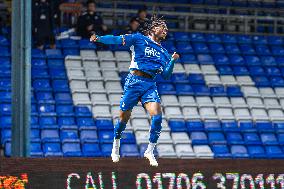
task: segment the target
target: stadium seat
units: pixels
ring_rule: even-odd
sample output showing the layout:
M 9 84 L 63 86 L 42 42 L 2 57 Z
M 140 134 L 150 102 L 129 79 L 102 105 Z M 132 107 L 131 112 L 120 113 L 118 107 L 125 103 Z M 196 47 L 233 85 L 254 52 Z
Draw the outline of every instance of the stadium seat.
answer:
M 101 157 L 102 155 L 102 153 L 100 147 L 98 143 L 86 143 L 82 145 L 82 155 L 85 157 Z
M 217 158 L 231 158 L 232 156 L 229 151 L 228 147 L 225 145 L 213 145 L 212 148 L 213 154 L 214 152 L 214 157 Z
M 246 147 L 242 145 L 232 145 L 231 148 L 232 157 L 235 158 L 247 158 L 249 157 Z

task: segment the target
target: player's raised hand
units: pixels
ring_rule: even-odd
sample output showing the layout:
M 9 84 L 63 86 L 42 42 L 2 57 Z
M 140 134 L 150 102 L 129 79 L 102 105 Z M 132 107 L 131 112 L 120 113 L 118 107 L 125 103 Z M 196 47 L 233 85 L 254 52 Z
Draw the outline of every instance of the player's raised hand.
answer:
M 179 53 L 178 55 L 175 51 L 172 56 L 173 59 L 176 60 L 179 58 Z
M 90 38 L 91 43 L 92 42 L 96 42 L 98 40 L 98 36 L 95 34 L 93 34 Z

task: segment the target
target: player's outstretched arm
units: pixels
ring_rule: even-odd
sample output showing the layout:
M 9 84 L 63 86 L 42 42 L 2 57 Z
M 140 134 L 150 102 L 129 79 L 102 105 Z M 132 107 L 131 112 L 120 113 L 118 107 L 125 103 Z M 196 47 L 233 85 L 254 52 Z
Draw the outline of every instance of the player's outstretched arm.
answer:
M 124 46 L 124 38 L 121 36 L 115 36 L 111 35 L 99 36 L 94 34 L 94 35 L 91 36 L 90 39 L 91 42 L 98 42 L 106 44 L 123 44 Z
M 174 65 L 177 60 L 179 57 L 179 56 L 175 51 L 170 61 L 165 67 L 162 73 L 162 77 L 165 79 L 169 79 L 173 71 Z

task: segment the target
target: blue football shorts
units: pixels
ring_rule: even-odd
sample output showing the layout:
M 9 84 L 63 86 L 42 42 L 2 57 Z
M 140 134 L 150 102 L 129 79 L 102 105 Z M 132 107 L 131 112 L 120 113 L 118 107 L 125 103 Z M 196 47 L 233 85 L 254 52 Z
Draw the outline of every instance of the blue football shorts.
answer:
M 140 76 L 134 75 L 130 73 L 129 73 L 125 80 L 124 91 L 120 101 L 120 110 L 124 111 L 128 110 L 132 110 L 133 107 L 137 105 L 138 101 L 141 101 L 143 107 L 145 103 L 150 102 L 154 102 L 161 103 L 160 98 L 157 89 L 156 83 L 153 79 L 147 78 Z

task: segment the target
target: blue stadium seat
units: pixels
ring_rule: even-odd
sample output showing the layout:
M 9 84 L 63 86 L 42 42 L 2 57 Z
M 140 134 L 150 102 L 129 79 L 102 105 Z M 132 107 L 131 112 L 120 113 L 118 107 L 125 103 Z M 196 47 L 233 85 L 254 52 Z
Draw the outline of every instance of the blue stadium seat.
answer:
M 246 55 L 248 56 L 244 56 L 245 61 L 248 66 L 260 66 L 261 65 L 261 61 L 260 61 L 259 57 L 251 55 Z
M 10 116 L 1 116 L 0 119 L 0 121 L 2 129 L 5 128 L 11 128 L 12 124 L 12 117 Z
M 225 122 L 221 122 L 222 127 L 223 131 L 228 132 L 240 132 L 240 129 L 236 121 L 223 121 Z
M 206 44 L 207 43 L 192 43 L 194 51 L 196 52 L 194 53 L 209 53 L 209 50 Z
M 230 158 L 233 156 L 230 153 L 228 148 L 227 145 L 212 145 L 212 150 L 214 154 L 214 157 L 217 158 Z
M 239 125 L 241 132 L 257 132 L 256 127 L 255 129 L 254 125 L 252 121 L 241 121 L 239 124 Z
M 244 60 L 243 56 L 237 55 L 229 55 L 229 60 L 231 65 L 240 66 L 245 64 L 245 60 Z
M 10 78 L 11 76 L 11 68 L 3 67 L 1 67 L 0 70 L 0 78 Z
M 265 146 L 266 153 L 268 158 L 278 159 L 279 158 L 284 158 L 284 154 L 280 147 L 278 146 Z
M 205 82 L 203 74 L 189 74 L 189 78 L 188 76 L 189 82 L 191 84 L 198 84 L 205 85 Z
M 11 142 L 7 142 L 4 147 L 5 147 L 4 152 L 4 153 L 6 157 L 10 157 L 11 155 Z
M 39 142 L 31 142 L 30 145 L 30 156 L 33 157 L 43 157 L 43 152 L 41 147 L 41 143 Z
M 283 55 L 284 51 L 284 48 L 280 46 L 271 46 L 271 51 L 274 56 L 279 56 Z
M 30 138 L 31 142 L 41 142 L 40 129 L 31 129 L 30 132 Z
M 101 151 L 104 157 L 109 157 L 111 154 L 112 148 L 112 144 L 110 143 L 106 143 L 108 144 L 101 144 Z
M 38 117 L 36 116 L 31 116 L 30 123 L 31 121 L 31 128 L 34 129 L 39 129 L 39 124 Z
M 258 134 L 256 133 L 244 133 L 243 135 L 245 143 L 248 145 L 261 145 L 262 143 Z
M 103 155 L 100 148 L 99 144 L 95 143 L 86 143 L 82 145 L 82 153 L 84 157 L 101 157 Z
M 47 58 L 52 59 L 62 59 L 63 57 L 62 53 L 60 49 L 47 49 L 46 48 L 45 53 L 47 57 Z
M 223 134 L 224 133 L 218 132 L 208 132 L 208 140 L 211 145 L 226 144 L 227 144 L 227 142 Z
M 267 38 L 264 36 L 255 36 L 251 39 L 253 39 L 253 43 L 256 44 L 263 44 L 261 45 L 267 44 Z
M 190 41 L 197 42 L 205 42 L 206 41 L 203 34 L 201 33 L 189 33 Z
M 279 144 L 283 146 L 284 144 L 284 134 L 283 133 L 279 133 L 277 136 Z
M 214 96 L 212 97 L 217 96 L 227 96 L 227 94 L 225 90 L 224 86 L 220 85 L 215 85 L 217 86 L 211 86 L 210 89 L 211 96 Z
M 264 133 L 274 133 L 275 130 L 272 123 L 270 122 L 257 122 L 255 123 L 256 129 L 259 131 L 257 132 Z
M 198 54 L 197 56 L 197 60 L 198 60 L 200 64 L 214 64 L 214 61 L 211 55 L 209 54 Z
M 257 54 L 261 56 L 262 55 L 270 55 L 271 53 L 268 47 L 264 45 L 256 45 L 255 48 Z
M 6 47 L 4 47 L 0 46 L 0 57 L 10 57 L 11 56 L 11 52 L 10 48 Z
M 176 46 L 176 50 L 180 53 L 182 54 L 191 53 L 193 52 L 193 48 L 192 48 L 190 43 L 188 42 L 177 42 Z
M 215 65 L 229 65 L 229 59 L 226 55 L 222 54 L 216 54 L 212 57 L 214 58 Z
M 73 142 L 71 143 L 64 143 L 62 144 L 62 148 L 63 156 L 66 157 L 81 157 L 82 155 L 80 144 L 80 143 Z
M 11 102 L 12 98 L 12 95 L 10 91 L 0 91 L 0 102 Z
M 170 127 L 172 132 L 186 132 L 187 130 L 186 126 L 185 121 L 181 120 L 171 120 L 168 122 L 169 126 Z
M 47 68 L 47 66 L 46 59 L 38 58 L 33 58 L 31 62 L 32 66 L 32 68 L 43 68 L 41 69 Z
M 96 125 L 98 130 L 113 130 L 114 126 L 112 120 L 110 119 L 96 119 L 95 122 Z
M 233 145 L 243 145 L 245 144 L 243 140 L 242 135 L 240 133 L 232 132 L 228 132 L 226 135 L 226 136 L 228 143 L 228 144 Z
M 76 117 L 88 117 L 92 116 L 91 110 L 86 106 L 75 106 L 75 113 Z
M 272 56 L 261 56 L 260 59 L 262 63 L 262 65 L 267 66 L 276 66 L 277 64 L 275 58 Z
M 251 66 L 249 67 L 250 75 L 255 76 L 261 76 L 265 75 L 265 73 L 264 69 L 260 66 Z
M 65 67 L 64 60 L 62 59 L 49 59 L 47 60 L 48 62 L 48 66 L 49 68 L 58 69 L 65 69 Z
M 284 133 L 284 123 L 282 122 L 275 122 L 274 124 L 273 122 L 273 127 L 274 127 L 277 133 Z
M 123 132 L 121 139 L 121 144 L 134 144 L 136 143 L 136 139 L 134 133 L 132 132 Z
M 281 76 L 281 72 L 277 67 L 271 66 L 269 67 L 265 67 L 265 69 L 266 73 L 270 76 Z
M 41 118 L 40 116 L 39 123 L 41 128 L 49 129 L 53 129 L 58 128 L 56 116 L 42 116 Z
M 63 55 L 65 56 L 70 55 L 75 56 L 79 56 L 80 54 L 79 50 L 77 49 L 63 49 Z
M 96 143 L 98 142 L 98 138 L 97 131 L 95 130 L 82 130 L 80 133 L 80 139 L 81 143 Z
M 181 54 L 180 58 L 180 62 L 184 64 L 191 64 L 189 63 L 193 64 L 197 64 L 197 60 L 195 54 Z
M 192 132 L 190 135 L 191 141 L 192 139 L 192 144 L 195 145 L 204 144 L 208 144 L 208 140 L 206 134 L 203 132 Z
M 41 132 L 41 138 L 43 143 L 47 143 L 50 142 L 54 143 L 56 142 L 60 142 L 59 133 L 60 132 L 56 129 L 42 129 Z
M 195 94 L 195 95 L 200 96 L 210 96 L 210 91 L 208 87 L 203 85 L 192 85 L 193 90 Z
M 67 79 L 67 77 L 66 73 L 64 69 L 57 69 L 51 68 L 50 70 L 49 68 L 50 77 L 53 79 Z
M 176 94 L 179 95 L 191 95 L 195 94 L 193 93 L 193 89 L 192 89 L 191 85 L 187 84 L 176 84 Z
M 58 142 L 46 142 L 48 143 L 43 143 L 43 149 L 44 155 L 45 157 L 54 156 L 63 156 L 63 154 L 61 148 L 61 144 Z
M 277 76 L 274 76 L 270 77 L 270 80 L 272 87 L 284 87 L 284 79 L 281 77 Z
M 32 54 L 32 58 L 41 58 L 42 59 L 46 58 L 45 52 L 39 49 L 33 49 L 31 50 Z
M 73 105 L 72 105 L 66 104 L 68 105 L 57 105 L 56 108 L 56 112 L 58 116 L 73 116 L 75 115 L 73 109 Z
M 77 130 L 71 130 L 63 129 L 65 130 L 61 130 L 60 133 L 60 139 L 62 143 L 75 142 L 80 142 L 78 135 L 78 134 Z
M 11 67 L 11 62 L 9 57 L 0 57 L 0 64 L 1 68 L 3 68 L 10 69 Z
M 239 48 L 236 44 L 226 44 L 224 47 L 227 54 L 240 54 L 241 52 Z
M 3 91 L 10 91 L 11 89 L 11 80 L 9 79 L 1 79 L 0 82 L 0 90 Z
M 162 46 L 167 49 L 168 52 L 176 52 L 177 50 L 176 46 L 175 45 L 174 41 L 167 41 L 169 40 L 162 42 Z M 178 43 L 184 44 L 184 42 L 180 42 Z M 185 42 L 185 44 L 190 44 L 187 42 Z M 182 53 L 180 51 L 177 52 Z
M 216 43 L 210 43 L 209 46 L 210 52 L 213 53 L 219 53 L 217 54 L 221 53 L 225 53 L 224 46 L 223 48 L 222 44 Z
M 38 104 L 38 112 L 40 116 L 56 116 L 55 109 L 55 105 L 51 104 Z
M 139 152 L 136 144 L 121 144 L 120 151 L 122 157 L 139 157 L 140 155 L 140 153 Z
M 223 34 L 221 35 L 223 43 L 230 43 L 228 44 L 233 43 L 237 43 L 237 40 L 235 36 L 233 35 L 227 34 Z M 221 5 L 221 2 L 220 3 Z
M 252 37 L 248 35 L 237 35 L 238 44 L 239 43 L 244 44 L 249 43 L 247 44 L 252 43 Z
M 251 146 L 247 146 L 248 152 L 250 157 L 253 158 L 257 158 L 257 159 L 261 158 L 263 159 L 267 157 L 265 151 L 263 147 L 259 145 L 249 145 Z
M 77 119 L 77 123 L 80 130 L 96 130 L 97 128 L 95 124 L 94 119 L 91 117 L 78 117 Z
M 79 46 L 76 40 L 74 40 L 69 38 L 67 39 L 62 39 L 61 41 L 61 45 L 63 49 L 67 49 L 65 48 L 70 49 L 77 49 Z
M 188 75 L 184 73 L 173 73 L 171 77 L 171 81 L 175 83 L 186 83 L 190 82 L 188 80 Z
M 278 145 L 278 142 L 276 136 L 272 133 L 263 133 L 259 136 L 261 137 L 261 142 L 262 140 L 263 145 Z
M 239 86 L 228 86 L 227 89 L 227 95 L 230 97 L 242 97 L 243 95 Z
M 267 36 L 267 38 L 268 44 L 273 45 L 282 45 L 283 44 L 283 40 L 282 37 L 278 36 Z
M 69 89 L 68 80 L 53 80 L 52 83 L 53 91 L 56 92 L 67 92 L 71 91 Z
M 159 85 L 158 83 L 158 88 L 159 94 L 164 95 L 168 94 L 172 94 L 175 95 L 176 93 L 176 91 L 174 85 L 169 83 L 160 83 Z
M 11 129 L 2 129 L 1 132 L 1 144 L 4 145 L 6 145 L 4 144 L 11 141 L 12 134 Z
M 36 92 L 35 95 L 38 103 L 53 104 L 55 103 L 52 92 L 46 92 L 38 91 L 40 92 Z
M 268 78 L 264 76 L 256 76 L 254 77 L 253 78 L 254 83 L 255 81 L 255 86 L 260 87 L 269 87 L 271 86 L 270 82 Z
M 75 118 L 73 117 L 58 117 L 58 124 L 60 129 L 78 129 L 78 127 L 75 121 Z
M 242 145 L 232 145 L 231 148 L 232 157 L 235 158 L 247 158 L 249 157 L 246 147 Z
M 202 121 L 194 120 L 190 120 L 186 122 L 186 124 L 188 132 L 197 131 L 204 131 L 204 126 Z
M 50 84 L 49 80 L 47 79 L 37 79 L 33 81 L 33 87 L 35 91 L 50 91 L 52 90 Z
M 174 34 L 174 39 L 177 41 L 190 41 L 190 40 L 189 36 L 187 32 L 174 32 L 173 36 Z
M 10 103 L 1 103 L 0 106 L 0 115 L 11 115 L 12 107 Z
M 216 34 L 205 34 L 206 41 L 210 43 L 221 43 L 222 42 L 220 36 Z
M 216 66 L 217 69 L 220 75 L 233 75 L 234 73 L 231 67 L 229 66 Z
M 219 121 L 211 120 L 209 121 L 204 121 L 204 127 L 205 131 L 210 132 L 217 132 L 222 131 L 221 124 Z
M 113 142 L 114 134 L 113 136 L 113 131 L 105 130 L 100 131 L 98 132 L 99 136 L 99 139 L 100 143 L 111 143 Z
M 57 104 L 72 104 L 73 102 L 72 98 L 70 94 L 71 93 L 55 93 L 55 99 Z

